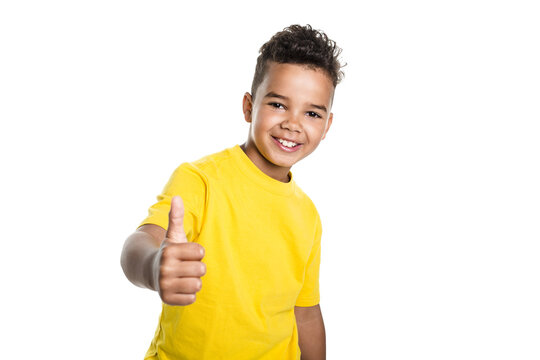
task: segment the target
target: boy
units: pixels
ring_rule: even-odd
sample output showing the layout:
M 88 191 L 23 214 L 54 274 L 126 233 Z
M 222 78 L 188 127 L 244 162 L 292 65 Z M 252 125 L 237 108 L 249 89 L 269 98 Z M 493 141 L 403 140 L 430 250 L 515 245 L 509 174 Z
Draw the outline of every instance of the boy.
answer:
M 250 124 L 247 141 L 195 161 L 182 163 L 171 176 L 157 202 L 149 210 L 149 215 L 126 241 L 122 253 L 121 263 L 127 278 L 136 285 L 157 291 L 164 303 L 156 334 L 144 359 L 325 359 L 325 329 L 319 305 L 319 270 L 322 226 L 317 210 L 309 198 L 292 179 L 291 166 L 315 150 L 330 128 L 334 114 L 330 113 L 335 88 L 343 76 L 337 58 L 341 51 L 326 35 L 307 26 L 293 25 L 276 34 L 261 48 L 250 93 L 243 95 L 244 120 Z

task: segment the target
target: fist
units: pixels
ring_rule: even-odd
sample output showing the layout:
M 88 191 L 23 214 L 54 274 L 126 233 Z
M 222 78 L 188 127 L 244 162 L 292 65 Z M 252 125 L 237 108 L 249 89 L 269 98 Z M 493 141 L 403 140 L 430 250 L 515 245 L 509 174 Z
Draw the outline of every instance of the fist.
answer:
M 188 305 L 194 303 L 196 299 L 196 293 L 202 289 L 202 282 L 201 278 L 206 272 L 206 265 L 200 261 L 204 256 L 204 249 L 200 244 L 187 241 L 183 226 L 184 211 L 183 202 L 180 196 L 174 196 L 171 201 L 171 207 L 169 215 L 169 224 L 165 237 L 155 258 L 154 267 L 154 277 L 157 290 L 163 302 L 170 305 Z

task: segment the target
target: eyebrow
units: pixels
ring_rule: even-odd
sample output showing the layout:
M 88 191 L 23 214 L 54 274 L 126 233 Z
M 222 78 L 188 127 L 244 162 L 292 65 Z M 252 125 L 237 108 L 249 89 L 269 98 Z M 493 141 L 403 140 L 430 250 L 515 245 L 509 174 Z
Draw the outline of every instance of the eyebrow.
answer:
M 263 97 L 266 98 L 277 98 L 285 100 L 289 100 L 289 98 L 285 96 L 278 94 L 274 92 L 270 91 Z M 323 111 L 327 113 L 327 109 L 324 105 L 310 104 L 310 106 L 314 107 Z

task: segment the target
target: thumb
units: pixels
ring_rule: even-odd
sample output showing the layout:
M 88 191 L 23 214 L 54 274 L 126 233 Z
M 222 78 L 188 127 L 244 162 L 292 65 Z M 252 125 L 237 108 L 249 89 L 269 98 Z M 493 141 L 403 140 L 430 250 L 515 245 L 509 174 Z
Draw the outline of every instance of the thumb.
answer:
M 171 208 L 169 214 L 169 221 L 168 228 L 166 234 L 166 238 L 173 242 L 188 242 L 184 230 L 183 226 L 184 210 L 183 201 L 180 196 L 174 196 L 171 200 Z

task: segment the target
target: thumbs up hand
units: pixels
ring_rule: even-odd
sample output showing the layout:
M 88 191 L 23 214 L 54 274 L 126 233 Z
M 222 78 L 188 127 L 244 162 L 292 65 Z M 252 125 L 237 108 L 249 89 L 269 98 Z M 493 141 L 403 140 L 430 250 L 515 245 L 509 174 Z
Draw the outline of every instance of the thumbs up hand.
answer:
M 170 305 L 188 305 L 193 303 L 196 299 L 196 292 L 200 291 L 202 286 L 201 278 L 206 272 L 206 265 L 200 261 L 204 256 L 204 249 L 199 243 L 188 242 L 183 226 L 184 211 L 183 202 L 180 196 L 174 196 L 171 201 L 171 209 L 169 215 L 169 223 L 165 238 L 162 242 L 159 250 L 154 259 L 154 277 L 157 290 L 163 302 Z

